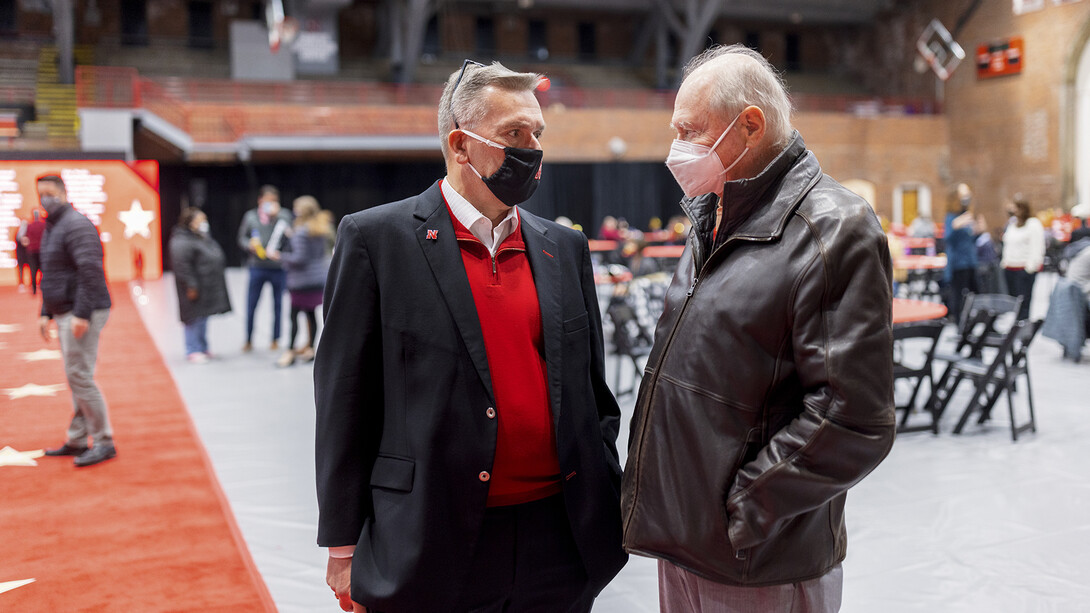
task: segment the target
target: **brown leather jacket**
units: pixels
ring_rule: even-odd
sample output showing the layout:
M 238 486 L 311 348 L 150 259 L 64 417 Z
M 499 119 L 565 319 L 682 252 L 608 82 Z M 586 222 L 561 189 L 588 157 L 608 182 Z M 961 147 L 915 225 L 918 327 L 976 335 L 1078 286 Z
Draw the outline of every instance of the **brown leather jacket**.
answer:
M 681 202 L 694 227 L 668 294 L 637 401 L 630 432 L 629 457 L 623 480 L 624 547 L 631 553 L 664 559 L 706 578 L 725 584 L 756 586 L 789 583 L 821 576 L 845 558 L 846 542 L 843 509 L 847 490 L 875 468 L 890 450 L 894 437 L 890 252 L 876 215 L 866 202 L 825 175 L 797 132 L 788 147 L 757 177 L 725 184 L 723 229 L 712 244 L 717 200 L 714 194 Z

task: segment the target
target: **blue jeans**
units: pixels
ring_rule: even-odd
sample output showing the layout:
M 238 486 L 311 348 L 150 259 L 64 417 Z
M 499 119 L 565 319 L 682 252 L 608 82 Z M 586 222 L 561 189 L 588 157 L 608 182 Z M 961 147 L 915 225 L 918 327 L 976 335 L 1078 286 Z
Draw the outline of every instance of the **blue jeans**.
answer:
M 208 353 L 207 333 L 207 327 L 208 317 L 201 317 L 184 324 L 185 347 L 187 355 L 198 353 Z
M 247 304 L 246 342 L 250 344 L 252 340 L 254 316 L 263 286 L 267 283 L 271 284 L 273 293 L 273 308 L 274 312 L 272 341 L 278 341 L 281 335 L 282 299 L 286 283 L 286 273 L 281 269 L 274 269 L 251 267 L 249 271 L 249 280 Z

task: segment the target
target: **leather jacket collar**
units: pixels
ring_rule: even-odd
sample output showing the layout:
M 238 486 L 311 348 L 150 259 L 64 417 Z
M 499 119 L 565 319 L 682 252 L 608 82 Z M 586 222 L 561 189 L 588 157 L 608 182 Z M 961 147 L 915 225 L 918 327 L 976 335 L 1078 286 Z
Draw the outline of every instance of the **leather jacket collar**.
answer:
M 773 240 L 781 235 L 788 218 L 808 189 L 821 174 L 815 157 L 808 152 L 800 134 L 795 131 L 788 145 L 755 177 L 725 182 L 723 192 L 723 216 L 713 246 L 718 246 L 733 238 L 764 241 Z M 712 238 L 719 198 L 713 192 L 693 198 L 684 198 L 680 205 L 692 222 L 694 245 L 698 252 L 697 262 L 702 264 L 713 245 Z

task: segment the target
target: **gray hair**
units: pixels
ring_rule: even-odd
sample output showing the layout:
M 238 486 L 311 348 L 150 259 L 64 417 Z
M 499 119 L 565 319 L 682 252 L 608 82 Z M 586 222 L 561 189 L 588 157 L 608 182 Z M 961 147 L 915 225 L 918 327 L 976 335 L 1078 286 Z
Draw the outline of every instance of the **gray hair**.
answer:
M 773 140 L 773 146 L 782 147 L 787 145 L 794 132 L 790 119 L 792 104 L 785 84 L 779 72 L 759 53 L 742 45 L 734 44 L 727 46 L 715 46 L 694 57 L 685 67 L 682 82 L 703 69 L 708 70 L 712 76 L 712 91 L 708 93 L 712 109 L 732 117 L 751 105 L 761 108 L 766 117 L 767 129 Z
M 459 83 L 458 78 L 461 70 L 453 72 L 447 80 L 438 108 L 438 126 L 443 156 L 447 156 L 447 136 L 455 127 L 455 123 L 462 127 L 472 128 L 484 118 L 488 110 L 481 94 L 486 88 L 491 87 L 513 92 L 534 91 L 543 76 L 536 73 L 522 73 L 513 71 L 494 61 L 491 65 L 483 66 L 471 63 L 467 65 Z

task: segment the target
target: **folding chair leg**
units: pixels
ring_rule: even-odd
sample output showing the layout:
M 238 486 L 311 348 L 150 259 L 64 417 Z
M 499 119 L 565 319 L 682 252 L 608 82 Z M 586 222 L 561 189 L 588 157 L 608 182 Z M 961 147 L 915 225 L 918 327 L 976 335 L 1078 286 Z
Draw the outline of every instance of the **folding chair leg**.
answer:
M 972 413 L 978 408 L 982 408 L 980 401 L 981 396 L 987 397 L 986 382 L 978 379 L 975 383 L 974 393 L 956 425 L 953 431 L 954 434 L 960 434 Z

